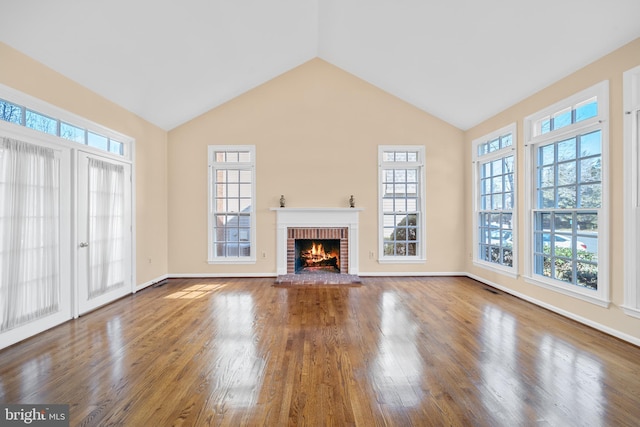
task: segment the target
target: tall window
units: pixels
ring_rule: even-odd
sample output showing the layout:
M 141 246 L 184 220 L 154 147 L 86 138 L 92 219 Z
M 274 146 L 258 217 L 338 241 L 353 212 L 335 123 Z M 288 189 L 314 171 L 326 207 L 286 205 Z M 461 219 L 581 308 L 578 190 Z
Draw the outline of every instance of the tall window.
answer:
M 425 260 L 424 217 L 424 199 L 423 195 L 424 169 L 424 146 L 379 146 L 380 228 L 380 244 L 381 262 L 420 261 Z
M 517 215 L 515 211 L 516 146 L 516 125 L 513 124 L 474 141 L 473 146 L 473 155 L 476 178 L 475 205 L 475 221 L 476 227 L 474 261 L 482 266 L 510 272 L 516 272 L 515 253 L 515 222 Z
M 603 305 L 608 304 L 607 260 L 602 255 L 606 252 L 604 243 L 607 239 L 605 218 L 607 214 L 606 191 L 606 174 L 608 138 L 608 82 L 604 82 L 529 117 L 525 121 L 527 133 L 527 164 L 533 181 L 527 184 L 528 194 L 533 195 L 528 204 L 530 213 L 529 222 L 530 235 L 529 256 L 530 263 L 529 276 L 536 283 Z
M 625 290 L 623 308 L 626 314 L 640 318 L 640 272 L 638 254 L 640 243 L 640 119 L 640 66 L 624 72 L 624 189 L 625 208 L 624 223 L 625 244 L 624 250 Z
M 255 189 L 255 146 L 209 146 L 209 262 L 255 262 L 255 218 L 254 211 Z

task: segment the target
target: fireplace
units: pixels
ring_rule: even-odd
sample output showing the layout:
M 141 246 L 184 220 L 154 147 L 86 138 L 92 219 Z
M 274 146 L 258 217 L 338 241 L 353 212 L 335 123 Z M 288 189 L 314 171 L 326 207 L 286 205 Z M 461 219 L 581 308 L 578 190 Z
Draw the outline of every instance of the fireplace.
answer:
M 272 208 L 277 214 L 277 275 L 307 273 L 328 270 L 336 273 L 354 275 L 358 275 L 358 215 L 361 208 Z M 318 244 L 322 244 L 322 249 L 325 253 L 326 261 L 317 263 L 311 270 L 300 260 L 296 261 L 302 251 L 307 252 L 308 258 L 321 259 L 318 255 Z M 316 255 L 313 255 L 313 241 L 316 245 Z M 335 266 L 330 259 L 336 257 Z M 326 256 L 327 251 L 332 255 Z

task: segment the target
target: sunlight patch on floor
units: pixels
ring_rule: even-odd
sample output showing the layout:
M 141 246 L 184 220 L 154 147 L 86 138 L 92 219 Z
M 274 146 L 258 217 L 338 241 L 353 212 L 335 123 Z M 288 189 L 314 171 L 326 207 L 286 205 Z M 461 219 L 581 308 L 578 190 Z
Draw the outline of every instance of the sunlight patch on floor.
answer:
M 194 285 L 166 296 L 165 299 L 197 299 L 224 287 L 224 284 L 203 284 L 201 285 Z

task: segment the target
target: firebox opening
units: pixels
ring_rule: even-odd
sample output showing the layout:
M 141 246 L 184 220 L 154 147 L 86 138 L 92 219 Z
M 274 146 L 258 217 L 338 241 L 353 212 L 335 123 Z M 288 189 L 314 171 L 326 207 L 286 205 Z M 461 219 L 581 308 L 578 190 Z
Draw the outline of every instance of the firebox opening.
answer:
M 340 273 L 340 239 L 295 239 L 295 273 L 312 273 L 323 272 Z

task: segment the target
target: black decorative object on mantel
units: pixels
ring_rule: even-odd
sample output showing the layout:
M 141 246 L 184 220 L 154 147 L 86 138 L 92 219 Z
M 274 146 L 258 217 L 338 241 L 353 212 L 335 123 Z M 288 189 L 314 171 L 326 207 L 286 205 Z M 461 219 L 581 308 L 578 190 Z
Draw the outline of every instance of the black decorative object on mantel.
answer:
M 281 209 L 282 208 L 284 208 L 286 204 L 285 197 L 284 199 L 284 195 L 281 195 L 279 201 Z
M 349 200 L 349 204 L 351 208 L 354 208 L 355 206 L 355 200 L 353 195 L 351 195 Z

